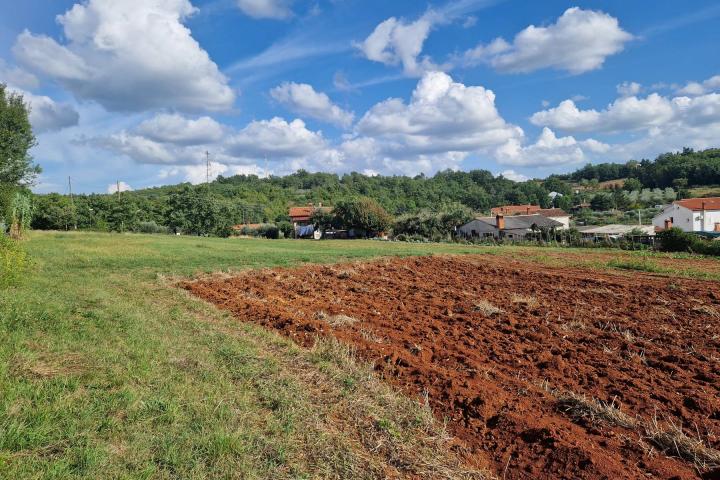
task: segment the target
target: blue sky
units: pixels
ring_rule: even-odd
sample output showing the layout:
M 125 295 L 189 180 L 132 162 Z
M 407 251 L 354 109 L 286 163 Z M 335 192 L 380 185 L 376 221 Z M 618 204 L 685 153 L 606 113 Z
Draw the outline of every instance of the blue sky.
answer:
M 432 174 L 438 170 L 483 168 L 516 180 L 567 171 L 589 162 L 651 158 L 659 153 L 688 146 L 702 149 L 720 144 L 720 5 L 713 1 L 599 2 L 457 0 L 453 1 L 291 0 L 27 0 L 20 2 L 0 1 L 6 14 L 0 18 L 0 80 L 25 95 L 33 110 L 31 118 L 40 142 L 32 154 L 45 170 L 34 190 L 67 192 L 67 177 L 71 175 L 76 192 L 105 192 L 119 180 L 125 189 L 205 179 L 204 151 L 209 151 L 213 174 L 286 174 L 298 170 L 392 174 Z

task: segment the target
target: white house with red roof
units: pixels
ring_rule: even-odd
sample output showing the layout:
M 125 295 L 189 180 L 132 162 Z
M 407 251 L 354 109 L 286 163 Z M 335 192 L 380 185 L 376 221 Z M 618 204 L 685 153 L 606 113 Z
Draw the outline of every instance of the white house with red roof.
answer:
M 720 233 L 720 197 L 709 197 L 707 198 L 697 198 L 678 200 L 667 206 L 658 214 L 653 219 L 653 225 L 660 230 L 676 227 L 688 232 L 716 232 Z

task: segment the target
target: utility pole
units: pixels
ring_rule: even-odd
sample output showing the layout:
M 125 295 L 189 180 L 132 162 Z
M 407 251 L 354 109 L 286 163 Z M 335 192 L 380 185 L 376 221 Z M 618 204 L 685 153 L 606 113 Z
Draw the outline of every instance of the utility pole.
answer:
M 68 177 L 68 185 L 69 197 L 71 205 L 71 210 L 73 215 L 73 219 L 74 229 L 77 230 L 77 221 L 74 201 L 72 191 L 71 177 L 69 175 Z M 67 230 L 67 226 L 66 224 L 66 228 Z
M 209 153 L 206 149 L 206 183 L 209 184 Z
M 116 180 L 116 188 L 118 196 L 120 196 L 121 191 L 120 190 L 120 185 L 119 180 Z
M 268 164 L 267 155 L 265 155 L 264 160 L 264 164 L 265 178 L 269 178 Z

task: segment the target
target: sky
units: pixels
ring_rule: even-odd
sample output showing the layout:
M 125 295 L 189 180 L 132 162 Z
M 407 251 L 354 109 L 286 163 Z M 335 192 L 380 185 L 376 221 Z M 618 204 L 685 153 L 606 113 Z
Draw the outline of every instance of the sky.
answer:
M 186 182 L 201 183 L 207 179 L 206 161 L 210 161 L 210 178 L 237 174 L 284 175 L 298 170 L 393 175 L 431 175 L 438 171 L 484 169 L 517 181 L 570 171 L 587 163 L 648 158 L 685 147 L 700 149 L 720 146 L 720 5 L 717 1 L 586 2 L 498 0 L 116 0 L 0 0 L 0 81 L 26 98 L 38 143 L 31 153 L 44 170 L 33 191 L 67 193 L 70 176 L 74 192 L 104 192 Z

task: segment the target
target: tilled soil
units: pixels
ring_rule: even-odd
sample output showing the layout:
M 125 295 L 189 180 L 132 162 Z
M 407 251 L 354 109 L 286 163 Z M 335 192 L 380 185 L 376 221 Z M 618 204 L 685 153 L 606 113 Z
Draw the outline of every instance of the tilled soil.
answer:
M 720 284 L 714 282 L 568 268 L 552 268 L 535 263 L 491 255 L 383 259 L 371 262 L 246 272 L 237 276 L 187 282 L 183 287 L 239 317 L 279 331 L 308 346 L 320 335 L 331 335 L 355 346 L 360 357 L 373 363 L 386 380 L 413 396 L 426 393 L 437 416 L 448 420 L 448 428 L 471 463 L 487 466 L 501 478 L 572 479 L 720 478 L 720 470 L 710 465 L 700 468 L 671 449 L 662 453 L 642 425 L 651 424 L 680 426 L 688 436 L 712 449 L 720 449 Z M 627 428 L 595 418 L 579 417 L 559 406 L 558 396 L 568 391 L 616 405 L 638 424 Z

